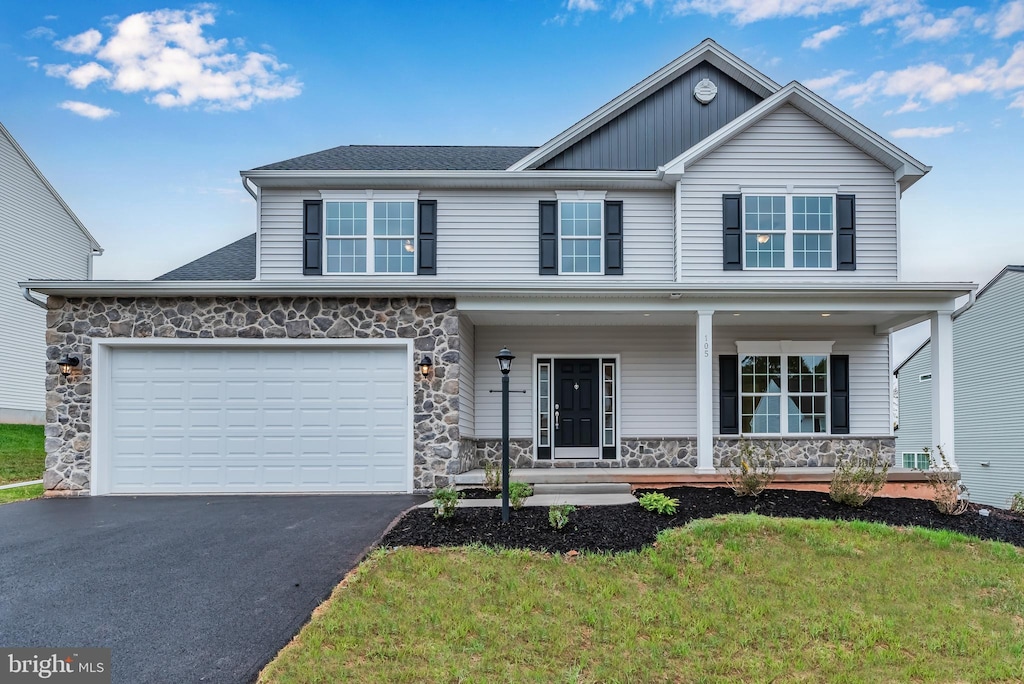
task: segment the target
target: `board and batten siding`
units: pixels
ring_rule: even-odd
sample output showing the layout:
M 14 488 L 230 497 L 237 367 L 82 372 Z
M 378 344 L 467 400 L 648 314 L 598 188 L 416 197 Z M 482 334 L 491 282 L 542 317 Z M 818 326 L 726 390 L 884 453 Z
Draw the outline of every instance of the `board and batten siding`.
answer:
M 431 277 L 446 281 L 514 279 L 518 281 L 573 286 L 585 282 L 607 282 L 604 275 L 553 278 L 538 275 L 538 201 L 556 198 L 551 191 L 463 191 L 433 190 L 420 192 L 421 199 L 434 199 L 438 201 L 437 276 Z M 624 275 L 614 277 L 620 281 L 672 281 L 674 276 L 673 193 L 668 190 L 646 192 L 608 191 L 606 199 L 623 201 Z M 321 198 L 317 191 L 263 188 L 261 194 L 259 278 L 266 280 L 302 278 L 302 202 Z M 337 276 L 304 276 L 308 278 L 333 278 Z
M 681 240 L 680 269 L 682 280 L 720 278 L 734 281 L 740 278 L 773 279 L 827 279 L 897 281 L 897 205 L 899 200 L 893 172 L 792 106 L 786 104 L 686 169 L 679 183 Z M 856 195 L 856 271 L 805 271 L 775 270 L 723 271 L 722 194 L 739 192 L 743 188 L 779 188 L 782 193 L 788 185 L 816 188 L 837 188 L 839 193 Z
M 808 328 L 784 327 L 751 327 L 745 328 L 724 326 L 713 330 L 713 344 L 715 359 L 713 366 L 713 423 L 715 434 L 719 434 L 719 355 L 737 355 L 736 341 L 775 341 L 779 340 L 834 341 L 832 352 L 838 355 L 850 355 L 850 436 L 878 437 L 891 435 L 890 400 L 889 340 L 887 336 L 875 336 L 872 328 L 850 327 Z
M 902 453 L 907 452 L 922 452 L 926 448 L 933 449 L 931 416 L 932 406 L 932 383 L 930 379 L 922 380 L 920 376 L 932 374 L 930 345 L 926 345 L 915 354 L 899 371 L 898 381 L 899 391 L 899 427 L 896 431 L 896 466 L 902 466 Z
M 460 316 L 459 325 L 460 350 L 459 397 L 459 425 L 461 438 L 475 437 L 475 325 L 464 316 Z
M 45 311 L 25 300 L 16 282 L 32 279 L 61 279 L 84 280 L 90 277 L 91 242 L 6 136 L 0 135 L 0 238 L 5 246 L 0 252 L 0 406 L 0 421 L 11 420 L 20 421 L 40 418 L 45 408 Z
M 619 378 L 620 438 L 693 437 L 696 433 L 695 328 L 645 325 L 641 331 L 634 327 L 508 327 L 476 326 L 476 358 L 481 360 L 476 369 L 475 429 L 477 438 L 492 439 L 501 437 L 501 394 L 490 390 L 501 390 L 501 376 L 496 364 L 489 360 L 502 346 L 508 346 L 517 357 L 510 374 L 510 438 L 533 438 L 533 403 L 535 399 L 533 358 L 536 353 L 566 358 L 599 354 L 619 355 Z

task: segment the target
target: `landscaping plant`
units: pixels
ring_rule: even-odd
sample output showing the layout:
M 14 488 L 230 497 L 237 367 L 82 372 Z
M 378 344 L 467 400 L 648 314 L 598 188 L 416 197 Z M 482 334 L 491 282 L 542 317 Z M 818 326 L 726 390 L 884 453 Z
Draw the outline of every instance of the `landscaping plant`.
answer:
M 497 491 L 501 489 L 501 473 L 498 464 L 490 461 L 484 462 L 484 488 L 488 491 Z
M 959 473 L 952 469 L 941 445 L 937 447 L 939 455 L 939 464 L 935 463 L 931 455 L 930 449 L 925 449 L 933 466 L 926 474 L 928 484 L 933 492 L 933 501 L 938 511 L 946 515 L 961 515 L 967 510 L 969 502 L 969 495 L 968 488 L 961 482 Z
M 553 505 L 549 507 L 548 515 L 549 523 L 554 530 L 561 530 L 569 523 L 569 515 L 576 510 L 575 507 L 569 504 Z
M 664 515 L 673 515 L 677 510 L 679 500 L 668 496 L 659 492 L 648 492 L 640 497 L 639 502 L 640 506 L 649 511 Z
M 1011 498 L 1009 510 L 1015 513 L 1024 514 L 1024 492 L 1016 492 Z
M 746 440 L 740 440 L 738 454 L 732 459 L 731 466 L 726 472 L 725 477 L 726 481 L 737 496 L 757 496 L 772 483 L 775 477 L 777 467 L 776 450 L 769 444 L 756 445 Z
M 509 501 L 512 507 L 517 510 L 521 509 L 525 503 L 525 499 L 533 495 L 533 487 L 527 483 L 511 481 L 509 484 Z M 499 494 L 496 498 L 501 498 Z
M 837 503 L 855 507 L 861 507 L 873 498 L 885 485 L 890 464 L 887 459 L 883 459 L 876 448 L 869 457 L 860 457 L 848 456 L 845 448 L 841 448 L 836 457 L 836 462 L 829 492 L 831 499 Z
M 449 519 L 453 517 L 459 500 L 463 497 L 463 493 L 455 489 L 453 485 L 435 490 L 432 497 L 435 509 L 434 514 L 435 518 Z

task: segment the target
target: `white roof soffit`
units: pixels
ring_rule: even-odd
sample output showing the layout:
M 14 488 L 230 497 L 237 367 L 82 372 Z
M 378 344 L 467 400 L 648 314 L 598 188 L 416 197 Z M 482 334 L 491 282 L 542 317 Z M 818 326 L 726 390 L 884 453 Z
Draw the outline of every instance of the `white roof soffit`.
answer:
M 708 38 L 678 58 L 616 97 L 566 130 L 556 136 L 510 167 L 509 171 L 522 171 L 542 164 L 589 134 L 690 69 L 701 61 L 707 61 L 711 64 L 763 98 L 779 91 L 780 85 L 720 46 L 713 40 Z
M 793 81 L 769 97 L 659 169 L 667 180 L 677 180 L 687 168 L 784 105 L 790 104 L 891 170 L 903 192 L 931 170 L 930 166 L 924 164 L 876 133 L 861 124 L 798 82 Z
M 369 171 L 365 170 L 251 170 L 240 172 L 241 177 L 260 187 L 285 187 L 308 188 L 312 183 L 321 189 L 365 189 L 370 186 L 375 189 L 408 188 L 520 188 L 529 189 L 544 188 L 569 190 L 586 189 L 610 190 L 615 189 L 666 189 L 666 183 L 657 171 L 528 171 L 514 172 L 502 170 L 463 171 L 443 170 L 434 171 L 408 170 Z

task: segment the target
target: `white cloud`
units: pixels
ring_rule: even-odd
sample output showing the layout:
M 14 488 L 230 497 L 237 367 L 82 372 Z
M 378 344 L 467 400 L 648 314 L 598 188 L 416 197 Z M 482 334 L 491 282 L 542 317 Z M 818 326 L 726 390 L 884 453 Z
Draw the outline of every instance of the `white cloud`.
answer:
M 611 18 L 616 21 L 621 21 L 627 17 L 633 15 L 636 10 L 637 0 L 620 0 L 612 13 Z M 643 4 L 649 11 L 653 7 L 655 0 L 639 0 L 639 4 Z
M 816 50 L 821 48 L 824 44 L 840 36 L 847 30 L 843 25 L 835 25 L 831 27 L 818 32 L 803 41 L 801 45 L 804 48 L 812 49 Z
M 890 136 L 897 139 L 902 138 L 935 138 L 944 136 L 953 133 L 955 129 L 952 125 L 943 127 L 929 127 L 901 128 L 890 132 Z
M 27 31 L 24 35 L 24 37 L 30 39 L 36 39 L 41 38 L 51 40 L 55 38 L 57 34 L 53 29 L 43 26 L 39 26 Z
M 995 38 L 999 39 L 1007 37 L 1019 31 L 1024 30 L 1024 0 L 1015 0 L 1003 6 L 997 13 L 995 17 L 996 26 L 993 34 Z
M 59 19 L 59 15 L 45 15 L 43 18 L 44 21 L 54 21 L 58 19 Z
M 854 73 L 849 70 L 838 70 L 827 76 L 807 80 L 803 82 L 806 87 L 814 91 L 827 89 L 835 86 L 841 81 Z
M 677 0 L 671 8 L 674 14 L 703 14 L 713 16 L 725 15 L 732 16 L 735 23 L 743 25 L 763 20 L 798 16 L 805 17 L 815 17 L 848 10 L 869 4 L 869 0 Z
M 94 61 L 75 67 L 68 65 L 47 65 L 43 68 L 49 76 L 65 78 L 75 88 L 85 88 L 98 81 L 103 81 L 112 89 L 126 93 L 148 93 L 147 101 L 164 108 L 200 105 L 209 110 L 245 110 L 262 101 L 293 98 L 301 93 L 302 84 L 292 77 L 282 75 L 288 66 L 279 62 L 274 55 L 252 51 L 242 54 L 228 52 L 228 39 L 213 39 L 204 34 L 205 28 L 216 23 L 213 11 L 208 5 L 192 10 L 160 10 L 134 14 L 117 23 L 105 41 L 100 32 L 93 29 L 61 41 L 57 46 L 76 54 L 93 54 Z
M 895 23 L 903 33 L 906 40 L 918 40 L 922 41 L 937 40 L 942 40 L 956 36 L 965 28 L 971 25 L 974 18 L 974 10 L 968 7 L 959 7 L 948 16 L 943 18 L 937 18 L 932 13 L 926 12 L 909 14 Z
M 40 65 L 39 62 L 39 58 L 36 56 L 26 56 L 22 57 L 20 55 L 17 59 L 20 61 L 25 62 L 27 66 L 33 69 L 38 69 Z
M 74 35 L 56 43 L 57 47 L 65 51 L 77 54 L 89 54 L 93 53 L 102 41 L 102 35 L 97 29 L 90 29 L 82 33 Z
M 69 101 L 62 102 L 59 106 L 62 109 L 67 110 L 84 117 L 95 120 L 101 120 L 117 113 L 114 110 L 97 106 L 92 104 L 78 101 Z
M 566 7 L 568 11 L 577 11 L 582 12 L 593 11 L 597 11 L 601 9 L 600 3 L 595 0 L 567 0 Z

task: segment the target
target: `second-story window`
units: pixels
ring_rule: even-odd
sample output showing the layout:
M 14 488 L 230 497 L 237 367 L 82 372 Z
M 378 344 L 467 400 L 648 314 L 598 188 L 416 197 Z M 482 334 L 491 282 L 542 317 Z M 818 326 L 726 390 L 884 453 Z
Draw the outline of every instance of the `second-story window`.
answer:
M 326 274 L 374 273 L 414 273 L 416 236 L 415 213 L 416 204 L 412 201 L 325 201 Z
M 830 270 L 835 268 L 835 203 L 833 195 L 788 194 L 784 195 L 750 194 L 743 196 L 743 237 L 745 269 L 819 269 Z
M 603 201 L 564 201 L 559 202 L 560 214 L 559 222 L 560 256 L 560 272 L 564 274 L 581 273 L 590 273 L 599 274 L 604 272 L 602 251 L 603 239 Z

